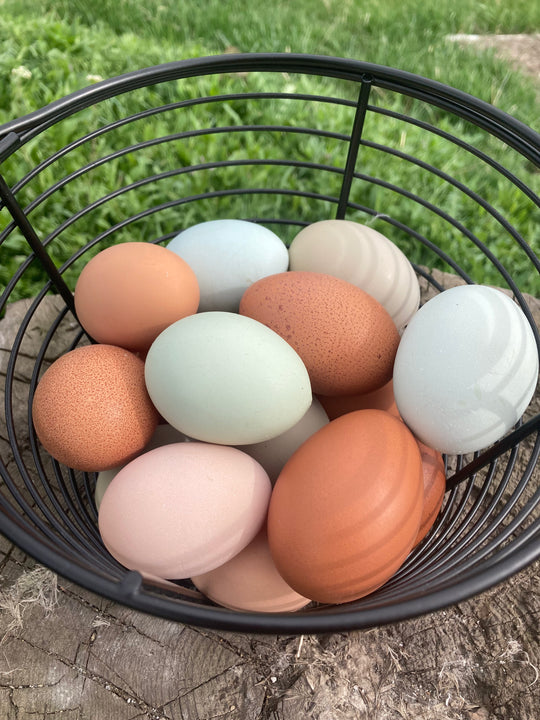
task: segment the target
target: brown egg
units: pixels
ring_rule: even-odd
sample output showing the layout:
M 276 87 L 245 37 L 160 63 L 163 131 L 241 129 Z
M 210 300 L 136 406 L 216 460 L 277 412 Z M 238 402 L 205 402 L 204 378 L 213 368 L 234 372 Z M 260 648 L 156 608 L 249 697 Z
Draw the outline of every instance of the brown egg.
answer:
M 419 531 L 414 546 L 415 547 L 424 539 L 432 527 L 439 513 L 443 502 L 446 489 L 445 464 L 441 453 L 427 446 L 423 443 L 417 440 L 421 455 L 423 471 L 424 499 L 424 503 L 421 521 Z
M 395 356 L 399 342 L 399 334 L 390 316 L 381 304 L 361 289 L 342 279 L 321 273 L 296 271 L 271 275 L 256 282 L 242 295 L 239 312 L 265 324 L 284 338 L 299 354 L 307 368 L 314 394 L 334 395 L 370 392 L 380 387 L 390 380 Z
M 318 396 L 318 400 L 326 412 L 330 420 L 332 420 L 344 414 L 362 409 L 380 409 L 388 412 L 401 420 L 395 401 L 393 391 L 393 381 L 391 380 L 381 387 L 369 393 L 363 393 L 352 395 Z
M 108 345 L 93 345 L 78 348 L 60 357 L 46 371 L 38 384 L 33 398 L 32 415 L 36 433 L 42 445 L 57 460 L 77 470 L 98 471 L 109 469 L 128 461 L 141 451 L 149 441 L 158 424 L 158 414 L 151 402 L 145 386 L 143 361 L 124 349 Z
M 417 441 L 402 421 L 382 410 L 360 410 L 337 418 L 310 437 L 287 462 L 279 476 L 271 496 L 268 518 L 268 536 L 271 553 L 278 570 L 289 585 L 301 595 L 323 603 L 344 603 L 371 593 L 387 581 L 398 569 L 412 548 L 417 536 L 423 507 L 422 463 Z
M 200 296 L 198 282 L 194 272 L 184 260 L 171 250 L 151 243 L 137 242 L 127 242 L 104 249 L 88 262 L 79 276 L 74 292 L 75 306 L 79 321 L 90 336 L 99 343 L 121 346 L 131 351 L 147 351 L 154 340 L 165 328 L 179 319 L 197 312 Z

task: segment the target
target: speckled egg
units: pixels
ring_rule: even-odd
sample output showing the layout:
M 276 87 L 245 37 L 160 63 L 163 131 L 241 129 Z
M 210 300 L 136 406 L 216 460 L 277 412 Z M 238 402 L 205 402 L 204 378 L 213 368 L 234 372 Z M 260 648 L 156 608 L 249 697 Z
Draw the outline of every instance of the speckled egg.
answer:
M 98 471 L 111 468 L 128 461 L 141 451 L 149 441 L 157 426 L 159 416 L 146 390 L 143 361 L 127 350 L 109 345 L 91 345 L 77 348 L 60 357 L 47 369 L 37 386 L 32 403 L 32 417 L 37 436 L 46 450 L 59 461 L 77 470 Z
M 256 282 L 244 293 L 240 305 L 240 313 L 265 324 L 281 336 L 295 349 L 306 365 L 314 393 L 321 395 L 337 395 L 370 392 L 382 386 L 391 379 L 394 359 L 399 342 L 399 335 L 393 320 L 380 303 L 363 290 L 344 280 L 323 273 L 291 271 L 273 275 Z

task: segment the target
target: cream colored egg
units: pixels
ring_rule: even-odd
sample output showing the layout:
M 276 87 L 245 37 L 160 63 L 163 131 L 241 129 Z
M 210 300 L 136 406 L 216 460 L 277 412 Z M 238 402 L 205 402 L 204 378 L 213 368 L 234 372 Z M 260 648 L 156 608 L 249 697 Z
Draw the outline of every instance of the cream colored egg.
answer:
M 299 232 L 289 247 L 290 269 L 326 273 L 350 282 L 371 295 L 382 304 L 391 316 L 400 333 L 418 308 L 420 301 L 420 289 L 414 269 L 404 253 L 392 242 L 381 233 L 365 225 L 347 220 L 324 220 L 309 225 Z
M 326 412 L 318 399 L 313 398 L 311 406 L 301 420 L 291 428 L 280 435 L 267 441 L 250 445 L 239 446 L 239 448 L 259 462 L 269 475 L 270 480 L 274 483 L 286 462 L 304 441 L 329 422 Z

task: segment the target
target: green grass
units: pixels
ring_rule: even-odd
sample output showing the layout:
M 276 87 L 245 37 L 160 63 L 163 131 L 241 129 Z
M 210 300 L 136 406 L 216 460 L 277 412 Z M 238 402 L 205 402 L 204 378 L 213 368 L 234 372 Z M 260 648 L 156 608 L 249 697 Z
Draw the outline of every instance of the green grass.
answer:
M 537 88 L 490 52 L 479 53 L 450 44 L 444 36 L 460 32 L 537 32 L 540 28 L 540 4 L 521 1 L 478 4 L 469 0 L 421 4 L 407 0 L 363 3 L 341 0 L 258 3 L 184 1 L 92 3 L 73 0 L 4 0 L 0 5 L 0 124 L 21 116 L 96 80 L 173 60 L 220 53 L 232 47 L 245 52 L 303 52 L 350 57 L 407 70 L 449 84 L 493 104 L 535 128 L 539 106 Z M 171 207 L 145 216 L 111 232 L 123 220 L 161 204 L 210 190 L 220 193 L 233 188 L 269 187 L 306 190 L 333 196 L 339 193 L 338 169 L 344 165 L 347 144 L 335 139 L 266 131 L 209 135 L 150 146 L 142 152 L 130 151 L 79 176 L 69 177 L 90 162 L 144 140 L 206 127 L 263 123 L 320 127 L 348 135 L 353 113 L 349 107 L 281 100 L 266 103 L 240 100 L 218 105 L 210 103 L 123 126 L 82 145 L 41 172 L 17 196 L 25 206 L 59 178 L 70 178 L 64 187 L 40 203 L 30 215 L 42 238 L 50 237 L 49 251 L 59 266 L 77 249 L 103 233 L 93 253 L 108 243 L 130 239 L 153 240 L 210 217 L 258 217 L 308 222 L 335 214 L 335 204 L 300 196 L 280 195 L 277 200 L 258 196 L 224 197 Z M 421 202 L 412 202 L 396 189 L 358 179 L 353 182 L 351 218 L 371 224 L 399 244 L 415 262 L 450 269 L 403 226 L 438 244 L 478 282 L 505 285 L 503 278 L 464 235 L 463 229 L 490 245 L 523 290 L 540 296 L 540 281 L 528 258 L 496 220 L 459 189 L 419 167 L 371 147 L 362 147 L 357 172 L 384 180 L 417 196 Z M 126 114 L 181 99 L 239 91 L 329 92 L 353 100 L 358 90 L 347 84 L 304 76 L 250 73 L 247 77 L 217 76 L 159 85 L 108 101 L 68 118 L 25 146 L 1 168 L 11 184 L 61 147 L 85 134 L 85 129 L 101 127 Z M 365 138 L 426 160 L 490 199 L 498 214 L 509 219 L 535 250 L 540 253 L 540 218 L 532 205 L 516 187 L 493 170 L 439 136 L 372 113 L 366 121 Z M 523 159 L 464 120 L 378 89 L 369 100 L 379 107 L 404 112 L 463 138 L 499 160 L 539 192 L 539 173 Z M 143 185 L 148 176 L 197 163 L 247 158 L 266 159 L 292 158 L 328 164 L 328 172 L 270 166 L 230 167 L 177 175 Z M 0 288 L 6 284 L 28 252 L 25 241 L 14 231 L 1 248 Z M 25 271 L 11 299 L 35 294 L 43 284 L 43 274 L 35 262 Z M 135 188 L 76 217 L 78 212 L 111 191 L 134 184 Z M 431 201 L 459 220 L 461 227 L 454 227 L 425 205 Z M 72 287 L 87 255 L 65 271 L 66 281 Z M 288 242 L 293 238 L 296 226 L 272 226 Z M 10 222 L 5 210 L 0 211 L 0 227 Z

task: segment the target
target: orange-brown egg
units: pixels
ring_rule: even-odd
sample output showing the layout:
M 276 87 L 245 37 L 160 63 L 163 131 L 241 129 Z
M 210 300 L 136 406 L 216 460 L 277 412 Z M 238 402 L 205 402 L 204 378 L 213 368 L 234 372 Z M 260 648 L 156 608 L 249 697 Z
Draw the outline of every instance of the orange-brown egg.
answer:
M 158 414 L 150 399 L 145 386 L 143 361 L 127 350 L 109 345 L 92 345 L 75 349 L 57 359 L 46 371 L 38 384 L 33 398 L 32 415 L 36 433 L 42 445 L 57 460 L 77 470 L 98 471 L 109 469 L 128 461 L 141 451 L 149 441 L 158 424 Z
M 322 603 L 343 603 L 371 593 L 387 581 L 399 568 L 411 550 L 418 534 L 423 505 L 422 463 L 418 444 L 404 423 L 382 410 L 360 410 L 337 418 L 310 437 L 287 462 L 279 476 L 271 496 L 268 518 L 268 536 L 271 553 L 278 570 L 288 584 L 301 595 Z
M 393 392 L 393 381 L 391 380 L 381 387 L 369 393 L 363 393 L 351 395 L 318 396 L 318 400 L 323 407 L 327 414 L 329 419 L 332 420 L 344 414 L 362 409 L 379 409 L 387 411 L 396 417 L 400 418 Z
M 440 511 L 443 502 L 446 489 L 445 464 L 441 453 L 429 447 L 423 443 L 417 440 L 421 455 L 423 469 L 424 503 L 421 521 L 419 531 L 414 546 L 418 545 L 426 536 L 432 527 Z
M 399 342 L 399 334 L 390 316 L 380 303 L 361 289 L 344 280 L 326 274 L 304 271 L 294 271 L 271 275 L 256 282 L 243 294 L 239 312 L 265 324 L 284 338 L 298 353 L 306 365 L 314 393 L 325 395 L 348 394 L 370 392 L 380 387 L 390 380 L 395 356 Z
M 117 345 L 134 352 L 145 352 L 164 329 L 179 319 L 197 312 L 200 296 L 198 282 L 194 272 L 184 260 L 171 250 L 155 244 L 142 242 L 126 242 L 104 249 L 88 262 L 79 276 L 74 292 L 75 306 L 79 321 L 90 336 L 99 343 Z

